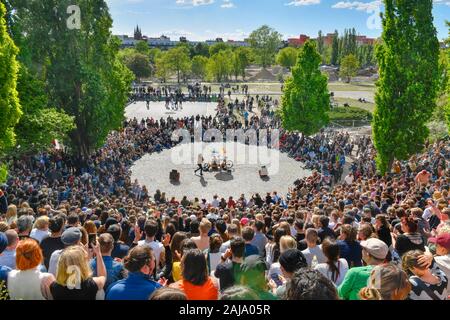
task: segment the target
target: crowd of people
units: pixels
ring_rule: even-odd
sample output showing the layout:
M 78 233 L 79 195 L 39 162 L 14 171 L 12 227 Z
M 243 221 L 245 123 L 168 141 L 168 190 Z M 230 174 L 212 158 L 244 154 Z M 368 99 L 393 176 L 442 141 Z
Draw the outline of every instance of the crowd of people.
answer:
M 374 149 L 369 137 L 352 138 L 348 133 L 324 131 L 311 138 L 281 131 L 279 148 L 314 171 L 311 176 L 297 180 L 284 196 L 275 191 L 264 194 L 242 195 L 236 199 L 229 195 L 216 195 L 211 199 L 189 198 L 176 199 L 159 190 L 154 193 L 130 178 L 130 166 L 143 155 L 171 148 L 180 141 L 172 141 L 172 131 L 183 128 L 193 132 L 196 127 L 226 129 L 231 128 L 280 129 L 280 122 L 268 106 L 276 103 L 268 98 L 258 98 L 259 115 L 252 113 L 246 122 L 230 115 L 230 105 L 219 103 L 217 118 L 203 116 L 156 120 L 152 118 L 126 121 L 123 130 L 110 134 L 105 145 L 88 159 L 80 161 L 58 150 L 13 160 L 6 184 L 0 187 L 0 275 L 2 299 L 65 300 L 88 299 L 125 300 L 275 300 L 447 300 L 449 295 L 450 258 L 449 175 L 450 146 L 446 140 L 427 146 L 426 151 L 404 162 L 396 161 L 390 174 L 379 176 L 374 170 Z M 349 174 L 342 179 L 347 157 L 354 157 Z M 249 103 L 244 104 L 243 112 L 249 112 Z

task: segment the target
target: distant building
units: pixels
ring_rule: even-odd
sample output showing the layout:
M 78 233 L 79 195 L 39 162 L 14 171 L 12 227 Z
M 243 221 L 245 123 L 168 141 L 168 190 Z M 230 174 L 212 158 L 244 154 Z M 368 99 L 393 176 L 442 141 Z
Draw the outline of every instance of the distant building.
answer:
M 239 41 L 229 40 L 228 39 L 227 44 L 233 47 L 248 47 L 250 46 L 249 42 L 245 41 Z
M 356 40 L 358 45 L 374 45 L 376 41 L 377 40 L 372 38 L 368 38 L 365 36 L 356 36 Z
M 302 34 L 298 37 L 300 38 L 289 38 L 288 41 L 288 45 L 295 47 L 299 47 L 304 45 L 306 41 L 307 41 L 311 38 L 309 36 Z
M 122 47 L 125 48 L 134 47 L 138 41 L 133 38 L 128 36 L 129 35 L 120 35 L 116 36 L 118 37 L 122 44 Z
M 153 48 L 168 49 L 176 46 L 178 42 L 176 41 L 172 41 L 169 37 L 162 35 L 161 37 L 157 38 L 148 38 L 148 40 L 147 41 L 150 47 Z
M 199 41 L 191 41 L 184 37 L 180 37 L 178 41 L 173 41 L 168 37 L 164 35 L 157 37 L 148 37 L 142 34 L 142 32 L 139 26 L 136 26 L 134 33 L 134 38 L 127 35 L 120 35 L 116 36 L 121 40 L 121 45 L 123 48 L 132 47 L 136 45 L 140 41 L 147 41 L 150 48 L 158 48 L 164 50 L 172 48 L 176 46 L 180 43 L 186 43 L 194 46 L 200 43 L 203 43 L 209 46 L 214 45 L 218 43 L 225 43 L 223 38 L 217 38 L 214 40 L 208 40 L 203 42 Z M 250 45 L 248 39 L 241 41 L 228 40 L 226 43 L 234 47 L 249 47 Z
M 142 32 L 138 25 L 137 25 L 134 31 L 134 39 L 140 41 L 138 40 L 143 40 Z

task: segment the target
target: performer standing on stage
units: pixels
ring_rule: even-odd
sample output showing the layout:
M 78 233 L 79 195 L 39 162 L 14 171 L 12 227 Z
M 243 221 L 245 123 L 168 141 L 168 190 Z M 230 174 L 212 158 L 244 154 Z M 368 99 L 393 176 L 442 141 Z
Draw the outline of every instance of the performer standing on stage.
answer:
M 198 155 L 198 159 L 197 163 L 198 167 L 195 171 L 194 173 L 196 174 L 199 170 L 200 171 L 200 175 L 203 176 L 203 168 L 204 158 L 202 154 L 200 154 Z

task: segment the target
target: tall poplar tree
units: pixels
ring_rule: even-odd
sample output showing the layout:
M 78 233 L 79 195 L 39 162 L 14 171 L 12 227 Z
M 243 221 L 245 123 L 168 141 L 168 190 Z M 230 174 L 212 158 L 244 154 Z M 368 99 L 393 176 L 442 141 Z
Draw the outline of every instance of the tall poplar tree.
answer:
M 291 131 L 299 131 L 306 135 L 311 135 L 317 132 L 329 123 L 329 118 L 327 113 L 330 108 L 330 97 L 328 89 L 328 78 L 320 72 L 321 57 L 316 48 L 315 41 L 308 40 L 304 45 L 299 54 L 296 65 L 292 70 L 292 77 L 288 78 L 286 81 L 282 99 L 282 106 L 280 112 L 284 129 Z
M 404 160 L 416 153 L 421 151 L 429 134 L 427 124 L 436 106 L 436 100 L 439 83 L 438 61 L 439 57 L 439 44 L 433 22 L 432 10 L 433 0 L 385 0 L 385 12 L 382 18 L 383 27 L 382 42 L 377 48 L 376 54 L 379 65 L 380 78 L 377 84 L 377 90 L 375 98 L 376 104 L 373 126 L 374 143 L 378 152 L 377 161 L 378 168 L 383 174 L 389 171 L 395 159 Z
M 15 145 L 15 134 L 14 129 L 22 114 L 17 91 L 17 82 L 19 67 L 17 60 L 18 49 L 8 33 L 6 21 L 6 9 L 3 3 L 0 1 L 0 182 L 6 178 L 6 165 L 1 163 L 1 158 L 7 149 Z

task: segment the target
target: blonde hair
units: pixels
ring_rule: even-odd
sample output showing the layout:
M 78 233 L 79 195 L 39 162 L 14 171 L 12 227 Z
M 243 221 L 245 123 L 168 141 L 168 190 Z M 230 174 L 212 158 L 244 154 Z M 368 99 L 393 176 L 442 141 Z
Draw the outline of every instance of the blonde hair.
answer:
M 6 218 L 7 220 L 13 217 L 16 217 L 17 215 L 17 206 L 13 204 L 12 204 L 8 206 L 6 213 Z
M 255 215 L 255 220 L 260 220 L 258 221 L 264 222 L 264 215 L 260 213 L 259 213 Z
M 37 218 L 35 222 L 34 227 L 35 228 L 39 230 L 41 230 L 49 226 L 49 220 L 48 216 L 41 216 Z
M 289 223 L 285 221 L 283 221 L 279 223 L 279 228 L 281 228 L 285 230 L 286 234 L 287 235 L 291 235 L 291 231 Z
M 76 285 L 88 279 L 92 276 L 92 271 L 89 266 L 87 257 L 87 253 L 79 246 L 72 246 L 63 250 L 60 257 L 58 262 L 56 280 L 59 285 L 65 286 L 74 288 Z M 79 283 L 74 283 L 79 281 L 81 282 Z
M 396 299 L 403 300 L 407 297 L 411 289 L 411 285 L 405 272 L 400 268 L 392 263 L 381 265 L 374 267 L 369 278 L 367 287 L 362 288 L 359 293 L 360 298 L 363 300 L 393 300 L 393 294 L 396 293 Z
M 281 253 L 287 250 L 292 249 L 297 249 L 297 243 L 295 239 L 291 236 L 289 235 L 285 235 L 280 238 L 280 251 Z
M 199 228 L 200 232 L 204 234 L 207 233 L 211 230 L 212 226 L 211 222 L 208 219 L 204 218 L 200 223 Z

